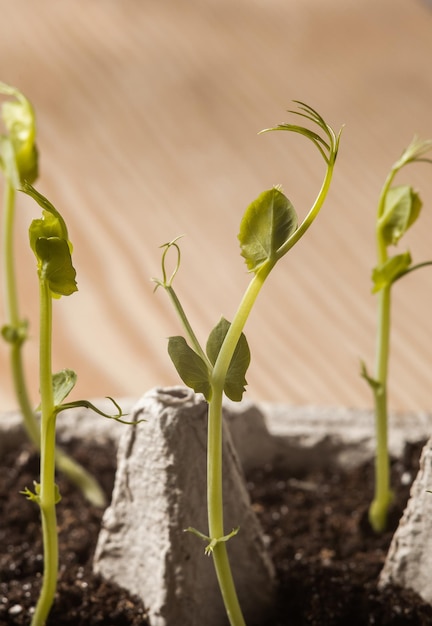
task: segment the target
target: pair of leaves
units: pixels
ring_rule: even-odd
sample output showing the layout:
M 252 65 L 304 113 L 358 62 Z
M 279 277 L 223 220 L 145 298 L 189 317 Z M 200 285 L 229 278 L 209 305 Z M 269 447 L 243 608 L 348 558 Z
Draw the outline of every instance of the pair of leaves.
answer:
M 25 181 L 34 182 L 38 175 L 38 155 L 35 140 L 35 117 L 33 108 L 30 103 L 19 90 L 0 82 L 0 94 L 13 97 L 15 99 L 5 101 L 1 108 L 1 116 L 9 135 L 0 137 L 0 150 L 1 166 L 16 188 Z
M 297 215 L 293 206 L 287 197 L 283 194 L 279 188 L 275 187 L 260 194 L 256 200 L 251 203 L 245 212 L 240 225 L 240 231 L 238 237 L 240 242 L 241 254 L 245 259 L 248 269 L 255 273 L 266 263 L 274 263 L 284 254 L 283 247 L 298 227 Z
M 33 198 L 43 208 L 42 218 L 33 220 L 29 228 L 30 245 L 38 261 L 38 269 L 41 279 L 46 280 L 53 297 L 67 296 L 77 291 L 76 279 L 76 272 L 73 266 L 71 257 L 72 245 L 68 238 L 68 233 L 65 221 L 57 210 L 43 195 L 38 192 L 28 183 L 24 183 L 22 191 Z
M 230 326 L 226 319 L 222 318 L 211 332 L 206 345 L 207 362 L 191 348 L 183 337 L 177 336 L 169 338 L 168 347 L 168 352 L 179 375 L 185 384 L 190 387 L 197 393 L 202 393 L 208 402 L 211 398 L 211 381 L 212 367 L 215 363 Z M 229 399 L 236 401 L 241 401 L 247 382 L 245 377 L 250 361 L 250 350 L 245 335 L 242 333 L 238 342 L 228 369 L 224 385 L 224 392 Z
M 404 185 L 390 188 L 385 196 L 384 207 L 382 214 L 378 220 L 378 226 L 379 232 L 386 246 L 392 245 L 396 245 L 400 239 L 419 216 L 422 206 L 422 202 L 418 194 L 410 186 Z
M 411 186 L 403 185 L 390 188 L 385 195 L 383 209 L 377 224 L 378 235 L 386 246 L 397 245 L 401 238 L 419 217 L 422 205 L 421 199 Z M 382 265 L 375 268 L 372 273 L 373 294 L 389 286 L 406 273 L 410 269 L 412 261 L 409 251 L 388 258 Z

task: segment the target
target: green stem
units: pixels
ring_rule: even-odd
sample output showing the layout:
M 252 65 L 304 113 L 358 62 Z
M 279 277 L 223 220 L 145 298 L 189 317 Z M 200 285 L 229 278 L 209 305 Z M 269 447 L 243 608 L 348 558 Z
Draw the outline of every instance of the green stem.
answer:
M 40 364 L 41 426 L 40 490 L 38 494 L 42 520 L 44 555 L 44 568 L 42 588 L 32 621 L 32 626 L 44 626 L 54 600 L 57 583 L 58 563 L 58 544 L 56 514 L 57 490 L 55 482 L 55 426 L 56 418 L 53 394 L 51 359 L 52 325 L 52 300 L 47 282 L 40 276 Z
M 3 258 L 5 277 L 5 301 L 8 319 L 8 323 L 15 327 L 19 325 L 19 318 L 17 302 L 15 273 L 13 247 L 13 229 L 15 214 L 15 189 L 7 177 L 5 181 L 4 202 L 4 217 L 3 240 Z
M 224 387 L 226 375 L 238 342 L 243 331 L 247 320 L 260 291 L 267 277 L 274 266 L 276 262 L 266 262 L 253 277 L 243 297 L 231 323 L 213 368 L 212 377 L 212 386 L 217 388 Z
M 222 482 L 222 400 L 226 374 L 239 339 L 254 303 L 273 265 L 269 263 L 261 268 L 251 281 L 231 324 L 213 369 L 212 378 L 212 396 L 209 404 L 208 421 L 208 456 L 207 479 L 207 492 L 209 535 L 211 539 L 224 537 L 223 495 Z M 213 559 L 218 581 L 226 610 L 231 626 L 244 626 L 245 623 L 239 603 L 228 557 L 226 542 L 218 542 L 213 549 Z
M 5 309 L 6 323 L 9 327 L 12 335 L 10 339 L 11 347 L 10 357 L 13 380 L 15 391 L 23 417 L 24 426 L 29 438 L 39 450 L 39 428 L 30 404 L 23 373 L 22 346 L 25 340 L 25 323 L 20 319 L 16 286 L 16 276 L 14 260 L 14 242 L 15 198 L 16 192 L 8 177 L 6 177 L 4 195 L 3 240 L 2 244 L 3 256 L 5 299 Z
M 392 499 L 392 495 L 390 487 L 390 464 L 388 450 L 388 420 L 387 397 L 387 386 L 389 351 L 390 333 L 391 287 L 387 286 L 379 292 L 377 346 L 377 355 L 375 379 L 378 384 L 374 388 L 376 443 L 375 468 L 375 494 L 369 510 L 369 518 L 372 528 L 377 532 L 382 532 L 386 527 L 388 508 Z
M 298 228 L 281 248 L 278 252 L 278 258 L 280 258 L 284 255 L 300 240 L 316 218 L 322 207 L 329 191 L 333 175 L 336 156 L 336 152 L 332 160 L 328 163 L 325 176 L 320 190 L 314 203 L 303 221 Z
M 376 384 L 373 388 L 375 408 L 375 424 L 376 440 L 375 463 L 375 486 L 374 498 L 369 509 L 369 520 L 372 527 L 376 532 L 381 532 L 386 528 L 388 510 L 392 497 L 390 486 L 390 463 L 388 449 L 388 421 L 387 388 L 388 369 L 390 342 L 391 287 L 391 286 L 391 284 L 378 291 L 378 310 L 376 352 L 375 379 Z M 377 214 L 377 248 L 378 266 L 382 266 L 388 259 L 387 248 L 379 226 L 379 220 L 384 212 L 386 196 L 400 167 L 394 166 L 387 177 L 380 195 Z
M 212 398 L 209 405 L 208 436 L 207 498 L 208 506 L 209 538 L 222 538 L 224 534 L 222 477 L 222 405 L 223 389 L 213 388 Z M 214 565 L 221 593 L 228 618 L 231 626 L 245 626 L 245 622 L 241 611 L 228 557 L 226 542 L 218 542 L 214 547 L 212 553 Z

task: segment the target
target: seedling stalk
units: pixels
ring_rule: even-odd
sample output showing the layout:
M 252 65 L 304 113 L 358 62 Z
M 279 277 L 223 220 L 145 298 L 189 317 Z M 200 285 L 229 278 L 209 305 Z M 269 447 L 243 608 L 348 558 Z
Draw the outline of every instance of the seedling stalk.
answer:
M 340 132 L 337 136 L 316 111 L 302 103 L 298 103 L 300 110 L 292 112 L 315 124 L 322 130 L 325 137 L 303 126 L 284 124 L 268 130 L 286 130 L 299 133 L 310 139 L 319 150 L 327 165 L 325 177 L 319 193 L 311 209 L 299 227 L 294 207 L 278 187 L 264 192 L 248 207 L 241 222 L 239 238 L 242 254 L 253 276 L 231 323 L 222 318 L 210 334 L 204 352 L 171 285 L 180 264 L 180 251 L 176 240 L 164 245 L 162 260 L 162 280 L 155 279 L 156 287 L 161 286 L 167 291 L 180 317 L 191 345 L 181 337 L 170 337 L 168 351 L 182 380 L 196 392 L 203 393 L 208 403 L 207 500 L 209 536 L 193 528 L 187 529 L 209 542 L 205 552 L 212 555 L 221 592 L 231 626 L 244 626 L 245 622 L 240 606 L 230 566 L 226 542 L 237 533 L 238 528 L 226 535 L 224 527 L 222 480 L 222 405 L 224 392 L 231 400 L 241 401 L 246 383 L 245 375 L 250 359 L 249 349 L 243 331 L 248 318 L 265 281 L 276 264 L 301 238 L 317 216 L 328 193 L 339 145 Z M 165 267 L 166 254 L 169 249 L 177 250 L 177 264 L 169 279 Z
M 374 396 L 376 441 L 375 464 L 375 490 L 374 497 L 369 509 L 369 520 L 372 527 L 378 533 L 386 529 L 388 510 L 393 498 L 390 481 L 390 463 L 388 449 L 388 370 L 390 349 L 391 301 L 393 283 L 414 270 L 432 264 L 428 261 L 413 266 L 409 252 L 393 256 L 389 255 L 389 247 L 397 244 L 403 235 L 419 216 L 422 204 L 418 194 L 409 186 L 394 187 L 393 183 L 396 176 L 407 164 L 417 162 L 432 162 L 424 156 L 432 149 L 432 141 L 420 141 L 415 137 L 399 159 L 392 167 L 381 192 L 378 205 L 376 227 L 377 265 L 373 271 L 372 278 L 374 285 L 373 292 L 377 292 L 377 328 L 375 373 L 373 378 L 368 375 L 366 366 L 362 363 L 362 375 L 371 387 Z

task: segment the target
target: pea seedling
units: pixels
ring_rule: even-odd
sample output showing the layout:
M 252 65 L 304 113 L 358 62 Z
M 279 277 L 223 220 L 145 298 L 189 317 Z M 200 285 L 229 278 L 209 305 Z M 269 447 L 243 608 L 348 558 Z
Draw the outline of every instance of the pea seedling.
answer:
M 391 293 L 394 283 L 402 277 L 419 268 L 432 264 L 431 260 L 414 266 L 409 251 L 391 256 L 389 250 L 391 246 L 396 246 L 401 238 L 417 219 L 421 211 L 422 203 L 419 196 L 410 185 L 392 186 L 396 175 L 409 163 L 427 162 L 432 163 L 425 155 L 432 149 L 432 141 L 421 141 L 415 138 L 391 168 L 381 192 L 378 204 L 376 224 L 377 264 L 372 273 L 373 291 L 378 296 L 378 309 L 375 375 L 371 378 L 363 362 L 361 372 L 373 391 L 375 410 L 376 446 L 375 467 L 375 494 L 369 509 L 369 520 L 372 527 L 376 532 L 381 532 L 386 528 L 388 510 L 392 500 L 392 493 L 390 485 L 390 465 L 388 449 L 388 399 L 387 388 L 390 345 Z
M 15 393 L 23 420 L 23 424 L 29 438 L 39 451 L 40 441 L 39 425 L 29 397 L 23 366 L 23 347 L 28 335 L 28 323 L 20 317 L 17 291 L 15 265 L 14 240 L 15 205 L 16 191 L 21 188 L 25 180 L 32 185 L 38 176 L 38 153 L 35 141 L 36 130 L 34 110 L 29 101 L 16 89 L 0 82 L 0 94 L 13 98 L 2 103 L 1 115 L 7 133 L 0 136 L 0 165 L 5 178 L 2 243 L 2 267 L 4 287 L 6 323 L 1 330 L 3 338 L 10 346 L 10 359 Z M 81 489 L 87 499 L 96 506 L 105 506 L 105 496 L 97 481 L 80 465 L 59 448 L 56 452 L 56 466 L 74 483 Z
M 5 176 L 3 248 L 3 263 L 7 324 L 2 327 L 2 335 L 11 347 L 11 363 L 15 388 L 28 436 L 40 451 L 40 482 L 34 482 L 34 492 L 27 488 L 22 493 L 39 505 L 41 513 L 44 551 L 44 571 L 42 588 L 32 621 L 32 626 L 44 626 L 51 607 L 57 584 L 58 560 L 58 543 L 56 517 L 56 505 L 61 498 L 55 482 L 55 465 L 82 489 L 87 499 L 97 506 L 105 504 L 105 495 L 96 480 L 77 463 L 56 447 L 55 434 L 56 417 L 60 412 L 73 407 L 89 408 L 103 416 L 122 422 L 123 413 L 115 401 L 111 399 L 117 411 L 115 415 L 108 415 L 86 400 L 64 402 L 76 383 L 76 375 L 71 369 L 52 374 L 51 358 L 52 342 L 52 299 L 73 294 L 77 289 L 71 255 L 72 248 L 64 219 L 51 203 L 31 186 L 38 174 L 38 157 L 35 141 L 35 122 L 33 109 L 27 99 L 16 89 L 0 82 L 0 94 L 13 97 L 14 101 L 5 101 L 2 106 L 2 119 L 8 133 L 0 136 L 0 164 Z M 31 247 L 36 257 L 39 281 L 39 356 L 40 422 L 31 406 L 23 371 L 22 347 L 27 337 L 27 323 L 20 318 L 15 275 L 13 243 L 16 190 L 21 190 L 35 200 L 43 210 L 42 218 L 33 220 L 29 231 Z
M 300 110 L 291 112 L 307 120 L 318 127 L 322 134 L 301 125 L 282 124 L 262 132 L 273 130 L 284 130 L 299 133 L 312 141 L 326 162 L 326 172 L 321 188 L 313 205 L 299 226 L 294 206 L 278 187 L 265 191 L 247 208 L 240 225 L 239 241 L 242 255 L 249 271 L 253 276 L 231 323 L 222 318 L 211 332 L 207 341 L 205 351 L 201 346 L 189 322 L 172 285 L 180 264 L 180 250 L 177 239 L 163 245 L 162 266 L 162 280 L 155 279 L 156 287 L 161 286 L 167 291 L 182 322 L 189 342 L 182 336 L 170 337 L 168 345 L 168 352 L 181 379 L 197 393 L 202 393 L 208 402 L 207 498 L 209 535 L 192 528 L 187 529 L 207 541 L 206 554 L 212 555 L 221 592 L 231 626 L 241 626 L 245 623 L 238 599 L 230 567 L 226 545 L 227 541 L 237 533 L 238 529 L 226 534 L 224 528 L 222 486 L 222 406 L 223 394 L 234 401 L 241 401 L 246 383 L 245 375 L 250 361 L 249 347 L 243 329 L 263 284 L 276 264 L 302 237 L 318 215 L 329 190 L 339 145 L 340 133 L 336 134 L 318 113 L 306 104 L 297 101 Z M 166 268 L 166 255 L 169 250 L 174 250 L 177 256 L 177 262 L 173 273 L 169 277 Z
M 116 415 L 108 415 L 87 401 L 64 402 L 76 383 L 76 374 L 71 370 L 64 370 L 53 375 L 51 354 L 52 350 L 52 300 L 64 296 L 69 296 L 77 291 L 76 276 L 71 257 L 72 246 L 69 240 L 65 222 L 60 214 L 51 203 L 28 183 L 23 183 L 23 191 L 34 199 L 43 209 L 42 218 L 33 220 L 29 229 L 30 245 L 36 257 L 39 283 L 39 314 L 40 322 L 39 345 L 39 372 L 40 404 L 40 483 L 36 483 L 34 492 L 27 488 L 23 493 L 31 500 L 38 504 L 41 512 L 44 550 L 44 574 L 41 592 L 32 621 L 32 626 L 43 626 L 51 608 L 56 588 L 58 567 L 58 543 L 56 517 L 56 505 L 61 498 L 55 480 L 56 441 L 55 436 L 57 415 L 68 408 L 79 407 L 90 408 L 101 415 L 123 422 L 121 408 L 112 400 L 118 412 Z

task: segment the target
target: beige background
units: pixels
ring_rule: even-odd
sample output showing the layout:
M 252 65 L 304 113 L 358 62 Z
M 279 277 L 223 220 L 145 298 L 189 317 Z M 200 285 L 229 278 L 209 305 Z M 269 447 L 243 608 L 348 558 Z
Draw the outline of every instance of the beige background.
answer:
M 18 87 L 32 100 L 37 112 L 41 173 L 37 186 L 65 215 L 74 247 L 74 262 L 78 272 L 79 293 L 55 303 L 55 369 L 74 367 L 80 375 L 75 397 L 139 395 L 151 386 L 179 382 L 166 352 L 166 338 L 182 330 L 164 292 L 154 294 L 150 277 L 160 275 L 160 244 L 182 233 L 183 264 L 175 285 L 199 337 L 203 339 L 222 314 L 231 318 L 248 280 L 236 238 L 243 209 L 263 190 L 280 183 L 302 217 L 315 199 L 325 168 L 310 142 L 291 134 L 256 135 L 260 129 L 287 120 L 292 99 L 307 101 L 336 128 L 345 124 L 338 164 L 329 199 L 313 229 L 273 273 L 245 329 L 254 355 L 248 377 L 250 397 L 299 404 L 371 406 L 370 392 L 358 375 L 360 357 L 373 366 L 376 303 L 370 292 L 370 271 L 375 262 L 374 223 L 377 197 L 388 170 L 415 133 L 432 138 L 432 7 L 421 0 L 205 0 L 198 1 L 78 0 L 0 1 L 0 79 Z M 391 406 L 397 409 L 431 409 L 432 272 L 424 269 L 396 286 L 391 369 Z M 32 201 L 21 197 L 17 236 L 22 314 L 31 319 L 32 337 L 25 350 L 33 397 L 37 399 L 37 290 L 33 258 L 27 250 L 27 226 L 38 211 Z M 409 246 L 416 262 L 432 257 L 432 168 L 424 164 L 407 170 L 399 182 L 411 182 L 422 191 L 425 212 L 402 246 Z M 14 408 L 6 345 L 0 345 L 0 400 L 3 408 Z

